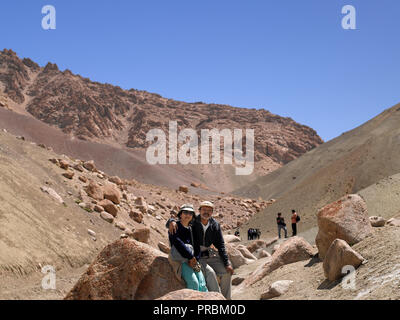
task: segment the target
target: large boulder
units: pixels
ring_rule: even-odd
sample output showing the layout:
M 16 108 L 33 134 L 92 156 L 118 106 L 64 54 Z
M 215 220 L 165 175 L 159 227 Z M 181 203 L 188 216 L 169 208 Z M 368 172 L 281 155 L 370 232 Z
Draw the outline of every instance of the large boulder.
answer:
M 236 247 L 242 254 L 245 258 L 252 260 L 257 260 L 257 257 L 252 254 L 247 248 L 247 247 L 241 244 L 239 245 L 236 246 Z
M 327 279 L 331 281 L 337 280 L 343 276 L 342 271 L 343 266 L 352 266 L 357 269 L 362 263 L 364 259 L 361 255 L 351 248 L 347 242 L 340 239 L 335 239 L 328 250 L 324 259 L 323 264 L 324 273 Z
M 104 199 L 110 200 L 111 201 L 115 204 L 120 204 L 121 202 L 121 198 L 122 196 L 120 191 L 116 185 L 114 184 L 108 183 L 104 185 L 102 189 L 104 194 Z
M 327 251 L 332 243 L 336 239 L 341 239 L 346 241 L 350 245 L 357 243 L 373 232 L 371 224 L 369 220 L 366 203 L 359 195 L 354 194 L 352 195 L 346 195 L 337 201 L 326 206 L 319 210 L 318 215 L 318 223 L 319 231 L 315 241 L 319 251 L 319 255 L 322 260 L 325 256 Z
M 274 298 L 282 295 L 288 291 L 293 281 L 289 280 L 281 280 L 273 283 L 269 286 L 265 292 L 261 295 L 260 299 L 262 300 L 266 300 Z
M 172 291 L 183 289 L 183 285 L 176 278 L 166 255 L 155 249 L 147 245 L 131 239 L 120 239 L 104 248 L 75 285 L 73 289 L 66 296 L 65 300 L 151 300 L 159 298 Z
M 97 200 L 102 200 L 104 199 L 104 195 L 103 188 L 99 185 L 93 181 L 90 181 L 89 185 L 84 188 L 84 189 L 88 195 L 89 196 L 94 199 Z
M 253 262 L 253 260 L 248 259 L 243 256 L 242 254 L 236 247 L 229 243 L 226 243 L 225 245 L 226 249 L 229 259 L 231 262 L 234 269 L 238 268 L 243 265 L 246 264 Z
M 226 300 L 222 294 L 218 292 L 202 292 L 189 289 L 183 289 L 175 291 L 174 291 L 167 294 L 155 300 L 214 300 Z
M 257 268 L 254 272 L 249 275 L 246 279 L 240 286 L 243 288 L 251 285 L 257 282 L 269 274 L 273 271 L 284 265 L 294 263 L 300 261 L 307 260 L 313 257 L 316 253 L 313 247 L 301 237 L 295 236 L 284 242 L 279 247 L 269 259 L 262 265 Z

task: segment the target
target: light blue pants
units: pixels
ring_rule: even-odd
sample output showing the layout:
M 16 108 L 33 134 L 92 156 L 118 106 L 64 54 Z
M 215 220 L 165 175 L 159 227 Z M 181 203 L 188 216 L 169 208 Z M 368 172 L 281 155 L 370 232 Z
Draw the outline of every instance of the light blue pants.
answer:
M 190 289 L 203 292 L 208 292 L 205 279 L 203 274 L 200 270 L 200 272 L 195 272 L 186 262 L 182 264 L 182 276 L 186 283 L 188 289 Z

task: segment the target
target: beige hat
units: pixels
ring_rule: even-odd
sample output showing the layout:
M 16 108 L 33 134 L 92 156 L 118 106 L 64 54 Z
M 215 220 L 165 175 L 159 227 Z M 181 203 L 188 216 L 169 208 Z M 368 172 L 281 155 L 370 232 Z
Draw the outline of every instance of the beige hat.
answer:
M 209 201 L 204 201 L 200 204 L 199 209 L 202 207 L 210 207 L 214 209 L 214 207 L 213 203 L 212 203 Z

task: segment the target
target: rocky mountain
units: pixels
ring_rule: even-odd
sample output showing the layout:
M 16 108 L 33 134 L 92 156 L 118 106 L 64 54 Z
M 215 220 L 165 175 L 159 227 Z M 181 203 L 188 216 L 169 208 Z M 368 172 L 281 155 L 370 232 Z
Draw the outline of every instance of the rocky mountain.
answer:
M 149 144 L 146 140 L 146 134 L 150 129 L 159 128 L 168 133 L 169 121 L 178 121 L 178 132 L 186 128 L 193 128 L 200 134 L 201 129 L 254 129 L 255 139 L 255 157 L 257 174 L 266 174 L 295 159 L 324 142 L 313 129 L 297 123 L 291 119 L 278 116 L 264 110 L 237 108 L 226 105 L 208 104 L 201 102 L 188 103 L 162 97 L 157 94 L 132 89 L 124 90 L 117 86 L 95 82 L 75 74 L 68 70 L 60 71 L 56 64 L 48 63 L 44 68 L 27 58 L 21 59 L 11 50 L 4 49 L 0 54 L 0 106 L 33 117 L 62 130 L 65 134 L 72 135 L 82 140 L 96 141 L 133 149 L 145 149 Z

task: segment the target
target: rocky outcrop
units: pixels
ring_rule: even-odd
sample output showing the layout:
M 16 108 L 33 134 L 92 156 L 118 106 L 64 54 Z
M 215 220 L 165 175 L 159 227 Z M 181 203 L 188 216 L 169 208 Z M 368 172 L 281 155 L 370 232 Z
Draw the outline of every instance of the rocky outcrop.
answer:
M 357 269 L 362 263 L 364 259 L 361 255 L 351 248 L 346 241 L 339 239 L 333 240 L 333 242 L 327 252 L 323 262 L 323 267 L 325 276 L 328 280 L 333 281 L 339 279 L 343 276 L 342 271 L 343 266 L 352 266 Z
M 179 131 L 186 128 L 192 128 L 198 131 L 213 128 L 220 130 L 228 128 L 236 128 L 240 129 L 253 128 L 255 133 L 255 161 L 273 162 L 270 168 L 276 169 L 324 142 L 313 129 L 297 123 L 291 119 L 275 115 L 266 110 L 258 110 L 232 107 L 227 105 L 207 104 L 201 102 L 189 103 L 164 98 L 157 94 L 132 89 L 124 90 L 116 86 L 94 82 L 68 71 L 60 71 L 55 64 L 49 63 L 44 67 L 40 67 L 29 59 L 20 60 L 12 50 L 5 50 L 0 53 L 0 88 L 4 87 L 3 93 L 5 97 L 19 104 L 29 99 L 26 110 L 36 118 L 48 124 L 57 126 L 67 134 L 72 134 L 83 140 L 102 138 L 109 138 L 130 148 L 146 148 L 149 144 L 146 140 L 146 135 L 150 129 L 159 128 L 168 133 L 169 120 L 177 120 Z M 96 171 L 95 167 L 85 162 L 84 167 L 90 171 Z
M 339 200 L 322 208 L 318 213 L 318 224 L 319 230 L 315 241 L 318 248 L 320 258 L 323 259 L 332 242 L 336 239 L 340 239 L 344 240 L 350 245 L 357 243 L 373 232 L 369 218 L 365 201 L 358 195 L 348 195 L 343 197 Z
M 162 253 L 145 244 L 129 239 L 121 239 L 111 244 L 104 248 L 73 288 L 67 295 L 65 299 L 70 300 L 150 300 L 159 298 L 170 292 L 183 289 L 182 285 L 176 278 L 166 256 Z

